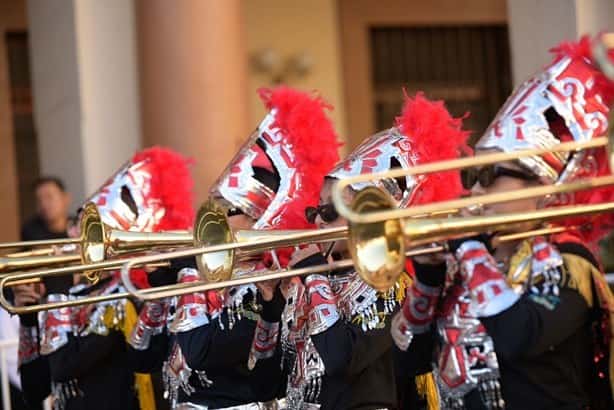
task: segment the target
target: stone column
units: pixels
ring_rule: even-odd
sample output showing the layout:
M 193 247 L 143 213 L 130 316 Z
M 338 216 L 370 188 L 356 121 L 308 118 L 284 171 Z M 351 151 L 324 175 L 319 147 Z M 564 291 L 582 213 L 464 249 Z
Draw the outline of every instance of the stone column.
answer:
M 173 2 L 162 0 L 136 0 L 139 31 L 139 51 L 143 139 L 146 145 L 166 145 L 190 156 L 195 160 L 194 172 L 197 204 L 206 199 L 209 186 L 228 163 L 239 146 L 256 124 L 248 124 L 247 56 L 242 24 L 241 0 L 214 1 L 188 0 Z

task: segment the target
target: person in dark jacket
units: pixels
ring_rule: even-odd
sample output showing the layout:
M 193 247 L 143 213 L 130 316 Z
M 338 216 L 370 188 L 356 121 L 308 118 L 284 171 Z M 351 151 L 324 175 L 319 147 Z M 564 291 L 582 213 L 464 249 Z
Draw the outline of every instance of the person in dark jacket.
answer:
M 125 299 L 73 308 L 62 308 L 44 312 L 39 321 L 35 314 L 21 316 L 20 343 L 19 347 L 21 380 L 25 397 L 28 403 L 38 403 L 51 393 L 54 408 L 71 410 L 90 409 L 154 409 L 149 376 L 135 375 L 133 369 L 127 365 L 127 340 L 137 319 L 133 304 Z M 191 225 L 193 213 L 191 203 L 192 184 L 186 159 L 170 150 L 154 147 L 138 153 L 94 194 L 83 207 L 83 212 L 98 212 L 103 223 L 115 229 L 150 232 L 160 230 L 188 229 Z M 118 274 L 114 273 L 100 274 L 98 283 L 79 285 L 69 290 L 71 283 L 61 288 L 56 286 L 38 289 L 26 284 L 16 292 L 16 305 L 36 304 L 41 298 L 51 302 L 117 292 L 121 290 Z
M 145 356 L 155 345 L 166 343 L 167 352 L 162 360 L 171 407 L 177 409 L 248 409 L 278 404 L 274 401 L 283 389 L 279 350 L 266 343 L 277 338 L 278 328 L 269 322 L 282 307 L 264 302 L 273 299 L 275 287 L 263 286 L 260 291 L 253 284 L 229 288 L 216 292 L 188 294 L 171 300 L 146 302 L 131 342 L 136 355 Z M 316 204 L 324 176 L 338 160 L 337 151 L 339 144 L 331 123 L 324 112 L 329 106 L 319 97 L 284 86 L 261 91 L 261 96 L 269 112 L 211 189 L 211 201 L 206 205 L 226 215 L 230 229 L 298 229 L 311 227 L 304 218 L 303 207 Z M 152 285 L 196 282 L 200 277 L 192 260 L 179 263 L 164 272 L 155 272 L 149 276 Z M 243 263 L 235 267 L 233 276 L 252 274 L 267 268 L 277 269 L 284 261 L 273 252 L 267 260 Z M 264 341 L 253 346 L 253 340 Z
M 418 280 L 410 290 L 403 309 L 394 319 L 392 333 L 398 347 L 412 355 L 414 341 L 433 331 L 437 332 L 439 343 L 435 354 L 442 409 L 600 409 L 613 408 L 609 362 L 612 297 L 591 248 L 611 224 L 612 215 L 605 215 L 573 218 L 559 223 L 568 230 L 563 234 L 499 243 L 497 232 L 448 241 L 453 263 L 449 268 L 433 260 L 416 266 Z M 614 87 L 591 61 L 589 37 L 578 42 L 563 44 L 555 49 L 555 60 L 544 72 L 529 80 L 513 94 L 476 146 L 478 155 L 495 150 L 508 152 L 535 147 L 548 147 L 569 140 L 584 141 L 601 135 L 606 131 Z M 463 181 L 478 201 L 481 194 L 505 192 L 545 184 L 557 184 L 611 173 L 604 148 L 523 158 L 464 172 Z M 546 207 L 613 201 L 614 190 L 607 188 L 535 200 L 524 200 L 485 206 L 482 210 L 485 215 L 528 212 Z M 538 227 L 531 224 L 518 224 L 511 232 L 525 232 Z M 572 92 L 563 92 L 569 84 L 574 84 Z
M 377 289 L 365 281 L 351 268 L 326 274 L 312 274 L 301 280 L 297 278 L 282 284 L 282 294 L 285 298 L 286 306 L 276 319 L 280 324 L 284 367 L 288 375 L 286 398 L 288 408 L 305 410 L 314 409 L 392 409 L 398 406 L 397 380 L 393 344 L 389 334 L 391 316 L 404 298 L 406 287 L 410 279 L 405 273 L 396 282 L 377 283 Z M 322 229 L 346 225 L 347 221 L 340 217 L 332 203 L 331 190 L 335 180 L 364 173 L 384 171 L 397 167 L 405 168 L 438 159 L 451 159 L 457 157 L 466 146 L 467 133 L 461 130 L 461 120 L 452 118 L 441 102 L 431 102 L 419 93 L 415 98 L 408 98 L 395 127 L 372 136 L 366 140 L 330 172 L 320 195 L 319 206 L 306 208 L 306 218 Z M 374 185 L 381 188 L 390 195 L 391 201 L 402 207 L 455 197 L 461 193 L 460 181 L 438 174 L 420 180 L 409 177 L 354 185 L 345 194 L 345 201 L 351 201 L 363 188 Z M 315 244 L 297 250 L 292 254 L 290 265 L 297 268 L 326 264 L 330 254 L 334 260 L 350 257 L 346 241 L 339 241 L 326 248 L 324 254 Z M 440 148 L 428 150 L 429 146 Z
M 54 177 L 42 177 L 37 180 L 33 187 L 36 200 L 37 214 L 23 225 L 21 231 L 21 239 L 25 241 L 36 240 L 57 239 L 67 237 L 67 231 L 69 227 L 69 217 L 68 213 L 71 200 L 71 195 L 66 191 L 64 183 L 58 178 Z

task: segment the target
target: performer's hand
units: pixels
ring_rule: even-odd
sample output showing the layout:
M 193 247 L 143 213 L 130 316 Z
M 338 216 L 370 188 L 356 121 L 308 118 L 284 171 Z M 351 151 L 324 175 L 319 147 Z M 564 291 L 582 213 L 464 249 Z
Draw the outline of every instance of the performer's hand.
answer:
M 508 308 L 518 300 L 519 296 L 508 285 L 503 274 L 498 269 L 496 261 L 481 241 L 466 241 L 460 245 L 455 253 L 460 265 L 459 274 L 463 284 L 470 293 L 471 297 L 469 308 L 470 313 L 479 317 L 485 317 L 495 315 Z
M 256 286 L 259 290 L 263 300 L 269 303 L 273 299 L 276 289 L 280 282 L 280 280 L 272 280 L 256 283 Z
M 39 284 L 27 284 L 13 287 L 14 298 L 14 302 L 15 306 L 20 307 L 36 304 L 41 298 L 44 293 L 44 286 Z
M 294 284 L 298 284 L 302 283 L 301 278 L 297 277 L 294 277 L 290 278 L 282 279 L 280 285 L 280 289 L 282 294 L 285 300 L 286 299 L 287 300 L 289 293 L 290 287 L 294 285 Z

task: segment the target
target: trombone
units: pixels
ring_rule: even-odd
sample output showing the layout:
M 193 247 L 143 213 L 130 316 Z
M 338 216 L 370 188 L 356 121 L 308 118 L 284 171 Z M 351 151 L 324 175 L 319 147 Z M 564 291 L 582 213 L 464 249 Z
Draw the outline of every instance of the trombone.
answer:
M 500 152 L 415 166 L 406 170 L 398 169 L 346 178 L 336 182 L 331 194 L 338 213 L 347 219 L 349 224 L 354 227 L 350 236 L 350 251 L 356 263 L 356 269 L 366 282 L 380 289 L 394 281 L 403 267 L 405 243 L 427 238 L 436 239 L 446 235 L 465 232 L 472 230 L 479 232 L 512 226 L 524 222 L 537 222 L 577 215 L 612 211 L 608 203 L 591 206 L 562 207 L 540 210 L 527 214 L 513 214 L 492 216 L 457 218 L 453 220 L 424 220 L 419 222 L 407 220 L 417 213 L 437 212 L 442 209 L 470 207 L 477 204 L 484 205 L 546 196 L 614 185 L 614 175 L 601 176 L 562 184 L 533 187 L 515 191 L 495 193 L 423 205 L 402 209 L 395 208 L 393 200 L 384 192 L 376 188 L 366 189 L 356 194 L 362 201 L 373 205 L 359 207 L 346 205 L 342 193 L 353 184 L 381 179 L 446 171 L 493 164 L 513 160 L 527 156 L 541 155 L 553 152 L 573 151 L 605 147 L 608 155 L 610 169 L 614 169 L 614 114 L 611 114 L 608 135 L 583 142 L 572 142 L 562 143 L 550 148 L 525 149 L 512 152 Z
M 105 295 L 91 296 L 83 298 L 57 302 L 50 302 L 29 306 L 18 307 L 11 305 L 4 295 L 3 289 L 8 286 L 14 286 L 28 280 L 32 281 L 37 279 L 18 279 L 8 276 L 0 279 L 0 305 L 9 312 L 13 314 L 25 314 L 48 310 L 112 301 L 135 296 L 143 300 L 151 300 L 219 289 L 229 287 L 306 275 L 343 269 L 352 267 L 354 263 L 352 259 L 346 259 L 317 266 L 274 271 L 256 272 L 250 275 L 218 282 L 205 283 L 204 281 L 161 286 L 156 288 L 139 289 L 134 286 L 129 277 L 122 277 L 125 286 L 128 291 Z M 547 235 L 561 232 L 568 228 L 552 227 L 517 234 L 503 235 L 497 239 L 500 243 L 538 235 Z M 411 257 L 448 251 L 445 245 L 436 245 L 413 249 L 407 252 L 405 257 Z
M 0 257 L 0 272 L 4 273 L 7 272 L 18 271 L 53 265 L 62 265 L 80 261 L 81 259 L 78 253 L 74 253 L 61 254 L 57 255 L 53 254 L 46 254 L 31 256 L 13 256 L 18 254 L 8 255 L 4 257 Z M 25 253 L 34 253 L 35 251 Z
M 52 246 L 41 248 L 36 248 L 29 251 L 22 251 L 5 254 L 4 257 L 9 258 L 34 257 L 39 256 L 47 256 L 61 254 L 65 254 L 76 253 L 77 249 L 77 244 L 68 244 L 67 245 L 57 246 Z
M 54 245 L 42 248 L 37 248 L 27 251 L 22 251 L 6 254 L 0 258 L 0 273 L 25 270 L 54 265 L 64 265 L 80 261 L 80 257 L 78 253 L 78 246 L 74 243 L 68 243 L 60 246 Z M 19 243 L 30 243 L 30 241 Z
M 198 255 L 197 264 L 202 275 L 207 282 L 214 283 L 226 281 L 230 279 L 237 262 L 244 261 L 265 250 L 311 242 L 322 243 L 348 239 L 349 227 L 341 227 L 324 230 L 289 230 L 265 231 L 241 230 L 233 232 L 229 226 L 225 211 L 215 201 L 209 200 L 199 209 L 194 228 L 193 242 L 200 247 L 155 256 L 156 262 L 144 262 L 148 266 L 155 266 L 161 261 L 167 260 L 167 256 L 181 257 Z M 92 271 L 116 269 L 127 260 L 115 260 L 7 275 L 0 282 L 0 292 L 6 287 L 39 281 L 43 277 L 56 276 L 83 271 Z M 0 304 L 10 312 L 17 314 L 111 300 L 127 297 L 126 292 L 102 297 L 86 298 L 76 301 L 55 302 L 22 308 L 14 307 L 0 296 Z M 183 290 L 182 294 L 193 293 L 185 290 L 186 286 L 179 284 L 140 291 L 131 282 L 127 273 L 124 282 L 137 296 L 146 299 L 155 299 L 169 295 L 178 290 Z M 351 260 L 346 260 L 341 266 L 351 266 Z M 137 260 L 131 266 L 141 265 Z M 215 286 L 211 289 L 217 289 L 224 286 Z M 445 211 L 447 215 L 456 211 Z M 161 297 L 156 291 L 164 292 Z M 325 271 L 333 266 L 319 270 Z M 238 249 L 243 252 L 237 254 Z M 200 250 L 205 248 L 206 252 Z M 284 272 L 288 276 L 292 276 Z
M 208 247 L 182 250 L 156 255 L 137 257 L 126 262 L 121 269 L 122 280 L 128 292 L 140 299 L 154 299 L 191 293 L 306 274 L 324 272 L 334 269 L 353 266 L 364 281 L 377 290 L 384 291 L 394 285 L 405 266 L 405 259 L 407 255 L 413 256 L 445 250 L 442 246 L 431 250 L 423 249 L 413 253 L 406 250 L 406 237 L 410 237 L 412 246 L 439 241 L 444 239 L 497 229 L 505 229 L 521 223 L 550 221 L 563 218 L 614 211 L 614 202 L 601 204 L 563 207 L 540 210 L 529 213 L 511 213 L 492 216 L 482 216 L 402 220 L 390 219 L 380 223 L 358 224 L 350 224 L 348 238 L 351 260 L 331 264 L 244 277 L 199 285 L 186 288 L 178 284 L 157 293 L 150 289 L 143 290 L 136 288 L 130 280 L 129 271 L 137 264 L 148 263 L 177 258 L 202 255 L 206 253 L 225 251 L 229 249 L 248 248 L 252 250 L 292 245 L 297 238 L 306 239 L 303 234 L 290 235 L 261 243 L 233 243 Z M 375 187 L 368 187 L 357 193 L 351 207 L 357 212 L 388 209 L 393 212 L 394 202 L 392 198 Z M 516 240 L 519 236 L 513 235 L 507 240 Z M 544 230 L 537 230 L 538 234 L 544 234 Z M 614 185 L 614 177 L 610 183 Z
M 138 289 L 132 282 L 128 273 L 131 268 L 131 264 L 139 261 L 127 262 L 122 269 L 122 281 L 129 294 L 141 300 L 152 300 L 183 295 L 193 293 L 262 282 L 272 280 L 279 280 L 292 277 L 332 271 L 354 267 L 354 262 L 353 258 L 349 258 L 320 265 L 302 268 L 285 269 L 277 271 L 267 271 L 255 272 L 249 275 L 217 282 L 204 282 L 187 284 L 171 285 L 155 289 Z M 502 235 L 495 240 L 500 243 L 542 235 L 549 235 L 566 231 L 566 227 L 549 227 L 521 233 Z M 448 250 L 446 244 L 433 244 L 422 247 L 418 247 L 407 251 L 403 255 L 407 258 L 444 252 Z M 3 284 L 0 280 L 0 291 Z
M 0 258 L 0 271 L 4 271 L 42 266 L 57 265 L 80 261 L 82 265 L 68 266 L 51 269 L 11 275 L 12 283 L 17 279 L 24 280 L 40 278 L 47 276 L 54 276 L 83 271 L 86 277 L 92 282 L 96 282 L 98 278 L 97 272 L 101 270 L 107 270 L 120 267 L 123 261 L 117 260 L 105 261 L 109 256 L 119 256 L 127 253 L 140 252 L 154 249 L 158 247 L 179 247 L 193 244 L 193 235 L 188 231 L 177 231 L 154 233 L 123 231 L 110 228 L 103 222 L 95 204 L 87 202 L 82 211 L 80 221 L 81 237 L 43 241 L 31 241 L 0 244 L 5 247 L 23 246 L 24 244 L 35 245 L 78 245 L 79 253 L 62 255 L 51 255 L 20 257 L 12 257 Z

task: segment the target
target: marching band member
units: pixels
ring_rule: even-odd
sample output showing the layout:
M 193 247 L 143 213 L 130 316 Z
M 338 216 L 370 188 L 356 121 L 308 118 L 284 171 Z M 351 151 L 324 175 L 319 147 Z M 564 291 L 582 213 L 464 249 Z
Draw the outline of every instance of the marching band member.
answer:
M 283 307 L 270 303 L 261 308 L 264 299 L 272 300 L 276 288 L 264 285 L 259 293 L 255 285 L 246 285 L 217 292 L 200 293 L 179 297 L 175 314 L 168 326 L 175 342 L 164 368 L 173 407 L 179 409 L 262 408 L 263 403 L 275 398 L 282 384 L 278 351 L 264 343 L 252 350 L 252 339 L 268 341 L 276 339 L 278 331 L 277 324 L 267 320 Z M 337 151 L 339 144 L 331 123 L 324 110 L 331 108 L 320 98 L 284 86 L 261 92 L 261 97 L 269 112 L 211 189 L 211 197 L 227 211 L 228 220 L 232 229 L 298 229 L 311 227 L 304 219 L 304 207 L 315 204 L 325 175 L 338 160 Z M 168 310 L 165 301 L 147 303 L 151 308 L 151 316 L 145 308 L 140 323 L 152 323 L 159 333 L 164 325 L 160 313 Z M 195 267 L 186 267 L 178 271 L 178 281 L 184 283 L 198 280 L 199 276 Z M 264 266 L 247 263 L 236 268 L 232 275 L 252 274 Z
M 372 409 L 395 408 L 397 403 L 392 342 L 389 333 L 389 317 L 403 298 L 409 278 L 405 275 L 388 291 L 378 292 L 363 281 L 353 269 L 326 274 L 311 274 L 302 281 L 296 280 L 283 284 L 286 303 L 283 313 L 276 318 L 281 324 L 281 340 L 283 351 L 283 364 L 288 374 L 287 403 L 289 409 Z M 329 173 L 320 195 L 320 205 L 306 209 L 306 218 L 320 228 L 345 225 L 346 221 L 337 214 L 329 196 L 335 179 L 399 167 L 404 168 L 430 161 L 455 158 L 465 146 L 467 133 L 461 130 L 461 120 L 452 118 L 441 102 L 430 102 L 419 93 L 414 99 L 407 99 L 401 116 L 394 127 L 370 137 Z M 454 197 L 460 193 L 460 184 L 449 183 L 440 175 L 433 177 L 391 179 L 377 182 L 403 207 Z M 290 266 L 297 267 L 325 264 L 327 260 L 318 247 L 312 245 L 294 252 L 290 261 Z M 326 251 L 336 258 L 349 258 L 346 241 L 339 241 Z M 352 185 L 352 192 L 346 192 L 346 200 L 350 200 L 353 193 L 370 183 Z
M 410 290 L 402 310 L 394 319 L 392 334 L 397 346 L 411 353 L 414 339 L 421 337 L 434 324 L 440 340 L 437 362 L 442 409 L 591 409 L 612 408 L 610 354 L 612 297 L 592 248 L 613 220 L 609 214 L 563 221 L 568 230 L 565 234 L 534 238 L 496 245 L 496 233 L 449 241 L 452 256 L 446 281 L 446 266 L 433 260 L 416 265 L 418 280 Z M 555 59 L 546 69 L 520 87 L 508 100 L 476 146 L 477 154 L 493 151 L 510 152 L 527 148 L 555 146 L 564 141 L 586 141 L 604 134 L 608 125 L 607 115 L 614 96 L 614 86 L 596 67 L 591 59 L 589 38 L 584 38 L 577 43 L 565 43 L 554 49 Z M 541 184 L 556 184 L 610 173 L 604 148 L 529 157 L 472 170 L 464 174 L 463 180 L 474 195 L 520 189 Z M 597 203 L 614 200 L 614 190 L 608 188 L 486 206 L 482 212 L 487 215 L 509 212 L 523 212 L 560 205 Z M 534 227 L 519 225 L 514 231 L 523 232 Z
M 19 355 L 21 377 L 25 396 L 29 403 L 39 403 L 52 393 L 54 409 L 154 409 L 151 381 L 147 375 L 135 375 L 131 367 L 127 365 L 127 340 L 136 320 L 136 313 L 133 305 L 127 299 L 76 308 L 65 308 L 44 312 L 39 323 L 35 314 L 21 316 Z M 97 206 L 103 223 L 114 229 L 147 232 L 166 230 L 186 229 L 191 226 L 193 215 L 191 192 L 192 182 L 186 159 L 170 150 L 156 147 L 138 153 L 97 191 L 89 200 Z M 104 274 L 99 282 L 93 285 L 79 285 L 68 292 L 64 289 L 47 289 L 47 301 L 51 302 L 102 294 L 110 294 L 121 290 L 119 276 L 114 274 Z M 26 287 L 16 293 L 16 305 L 36 303 L 40 295 L 31 288 Z

